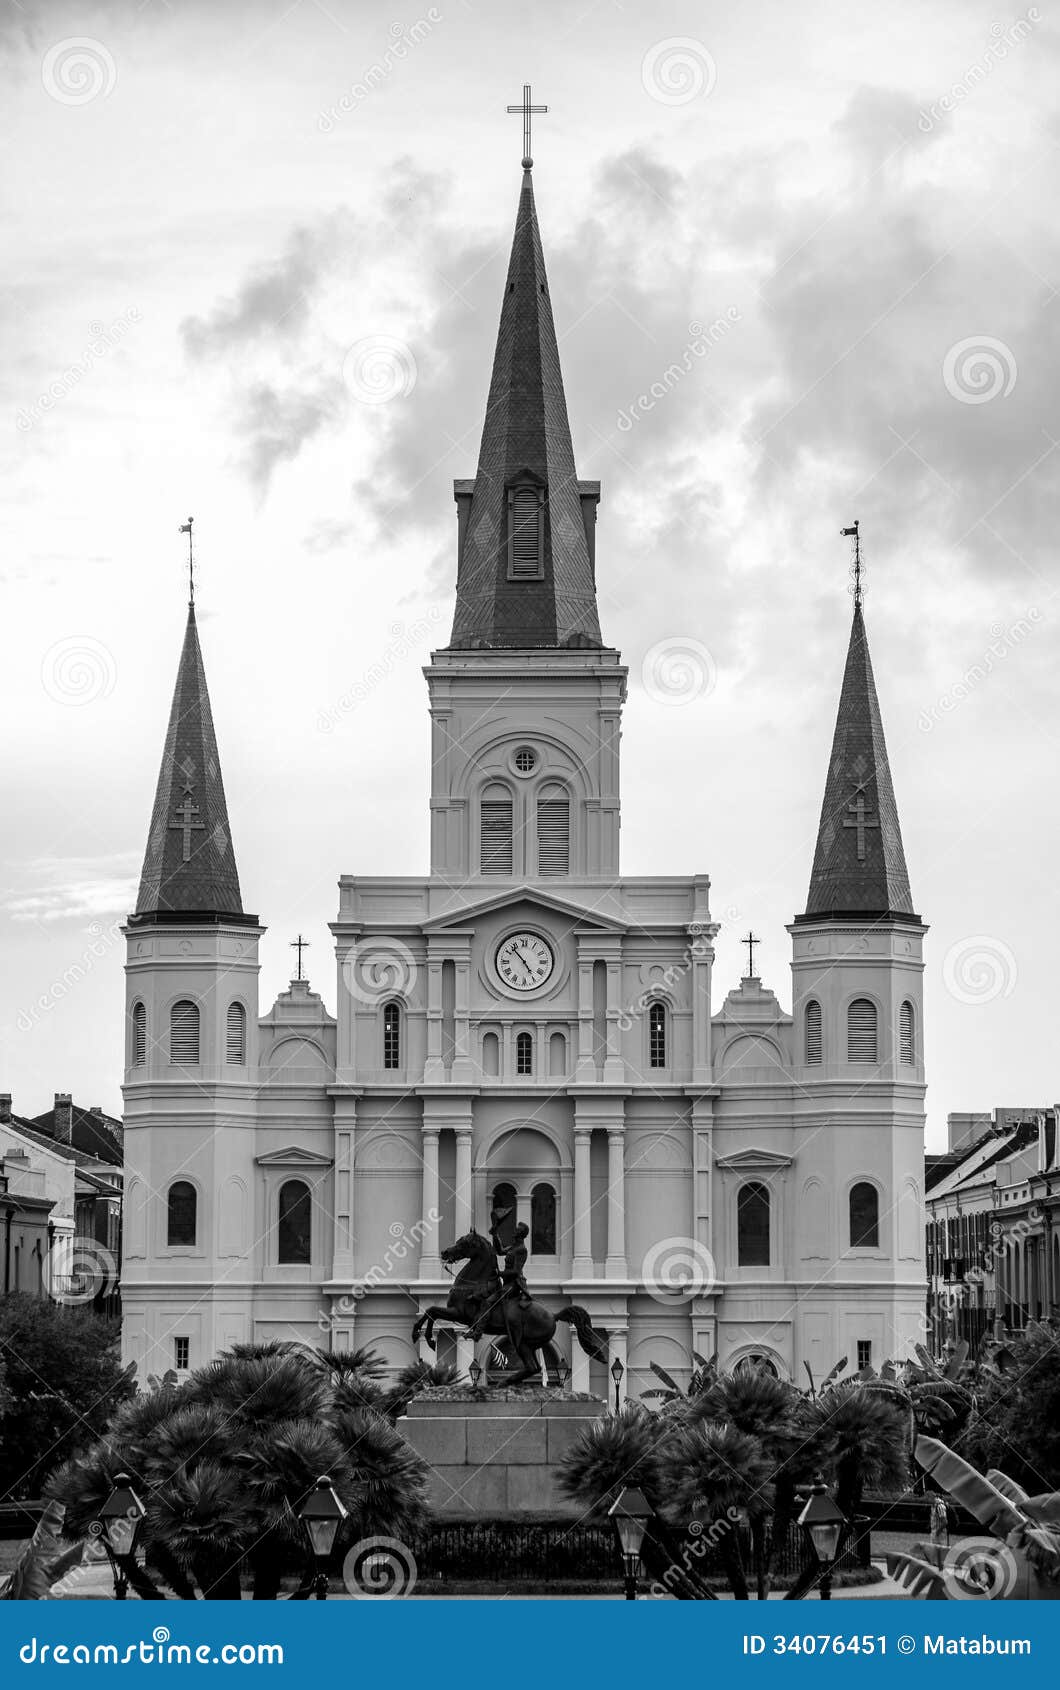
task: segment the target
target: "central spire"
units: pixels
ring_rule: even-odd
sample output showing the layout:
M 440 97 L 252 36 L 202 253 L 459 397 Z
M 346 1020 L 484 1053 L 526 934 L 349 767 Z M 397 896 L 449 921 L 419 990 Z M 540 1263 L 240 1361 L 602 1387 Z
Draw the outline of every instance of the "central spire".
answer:
M 455 649 L 602 647 L 588 525 L 594 520 L 598 484 L 578 485 L 554 324 L 529 166 L 525 165 L 475 482 L 456 484 L 461 521 L 456 608 L 450 646 Z

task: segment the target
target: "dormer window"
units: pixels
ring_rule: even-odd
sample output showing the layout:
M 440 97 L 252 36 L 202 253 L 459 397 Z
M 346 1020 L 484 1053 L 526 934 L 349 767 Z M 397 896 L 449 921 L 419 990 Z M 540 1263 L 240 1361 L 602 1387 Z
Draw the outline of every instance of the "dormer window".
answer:
M 508 489 L 508 578 L 512 581 L 534 581 L 543 579 L 543 490 L 532 483 L 523 483 Z

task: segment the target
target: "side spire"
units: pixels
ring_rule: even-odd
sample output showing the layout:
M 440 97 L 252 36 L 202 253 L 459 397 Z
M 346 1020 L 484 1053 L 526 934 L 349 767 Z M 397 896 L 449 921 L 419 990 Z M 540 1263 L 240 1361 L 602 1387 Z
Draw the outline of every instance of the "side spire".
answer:
M 133 921 L 256 921 L 243 910 L 212 715 L 192 600 L 189 604 L 185 636 L 179 665 L 137 901 Z
M 858 549 L 852 626 L 805 913 L 797 921 L 831 918 L 920 920 L 914 911 L 898 815 L 864 621 Z M 851 532 L 858 546 L 857 524 Z
M 589 536 L 599 490 L 598 483 L 578 484 L 556 337 L 527 151 L 475 482 L 456 484 L 460 524 L 457 600 L 450 646 L 455 649 L 602 647 Z

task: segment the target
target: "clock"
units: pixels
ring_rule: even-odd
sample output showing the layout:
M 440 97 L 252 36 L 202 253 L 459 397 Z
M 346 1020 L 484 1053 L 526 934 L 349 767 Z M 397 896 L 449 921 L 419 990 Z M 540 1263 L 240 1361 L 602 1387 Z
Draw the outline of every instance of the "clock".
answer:
M 537 934 L 525 930 L 509 935 L 500 945 L 496 953 L 495 966 L 501 981 L 511 990 L 517 992 L 533 991 L 545 984 L 552 974 L 555 966 L 554 952 L 548 942 Z

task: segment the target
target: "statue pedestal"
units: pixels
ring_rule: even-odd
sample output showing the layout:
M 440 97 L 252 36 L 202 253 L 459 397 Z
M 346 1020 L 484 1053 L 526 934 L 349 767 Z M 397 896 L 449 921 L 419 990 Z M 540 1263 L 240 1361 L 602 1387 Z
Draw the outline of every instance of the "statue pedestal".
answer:
M 431 1469 L 430 1504 L 436 1519 L 496 1518 L 545 1513 L 557 1516 L 581 1516 L 585 1508 L 560 1492 L 559 1463 L 587 1425 L 606 1412 L 604 1403 L 595 1396 L 525 1386 L 490 1390 L 450 1385 L 413 1398 L 396 1428 Z

